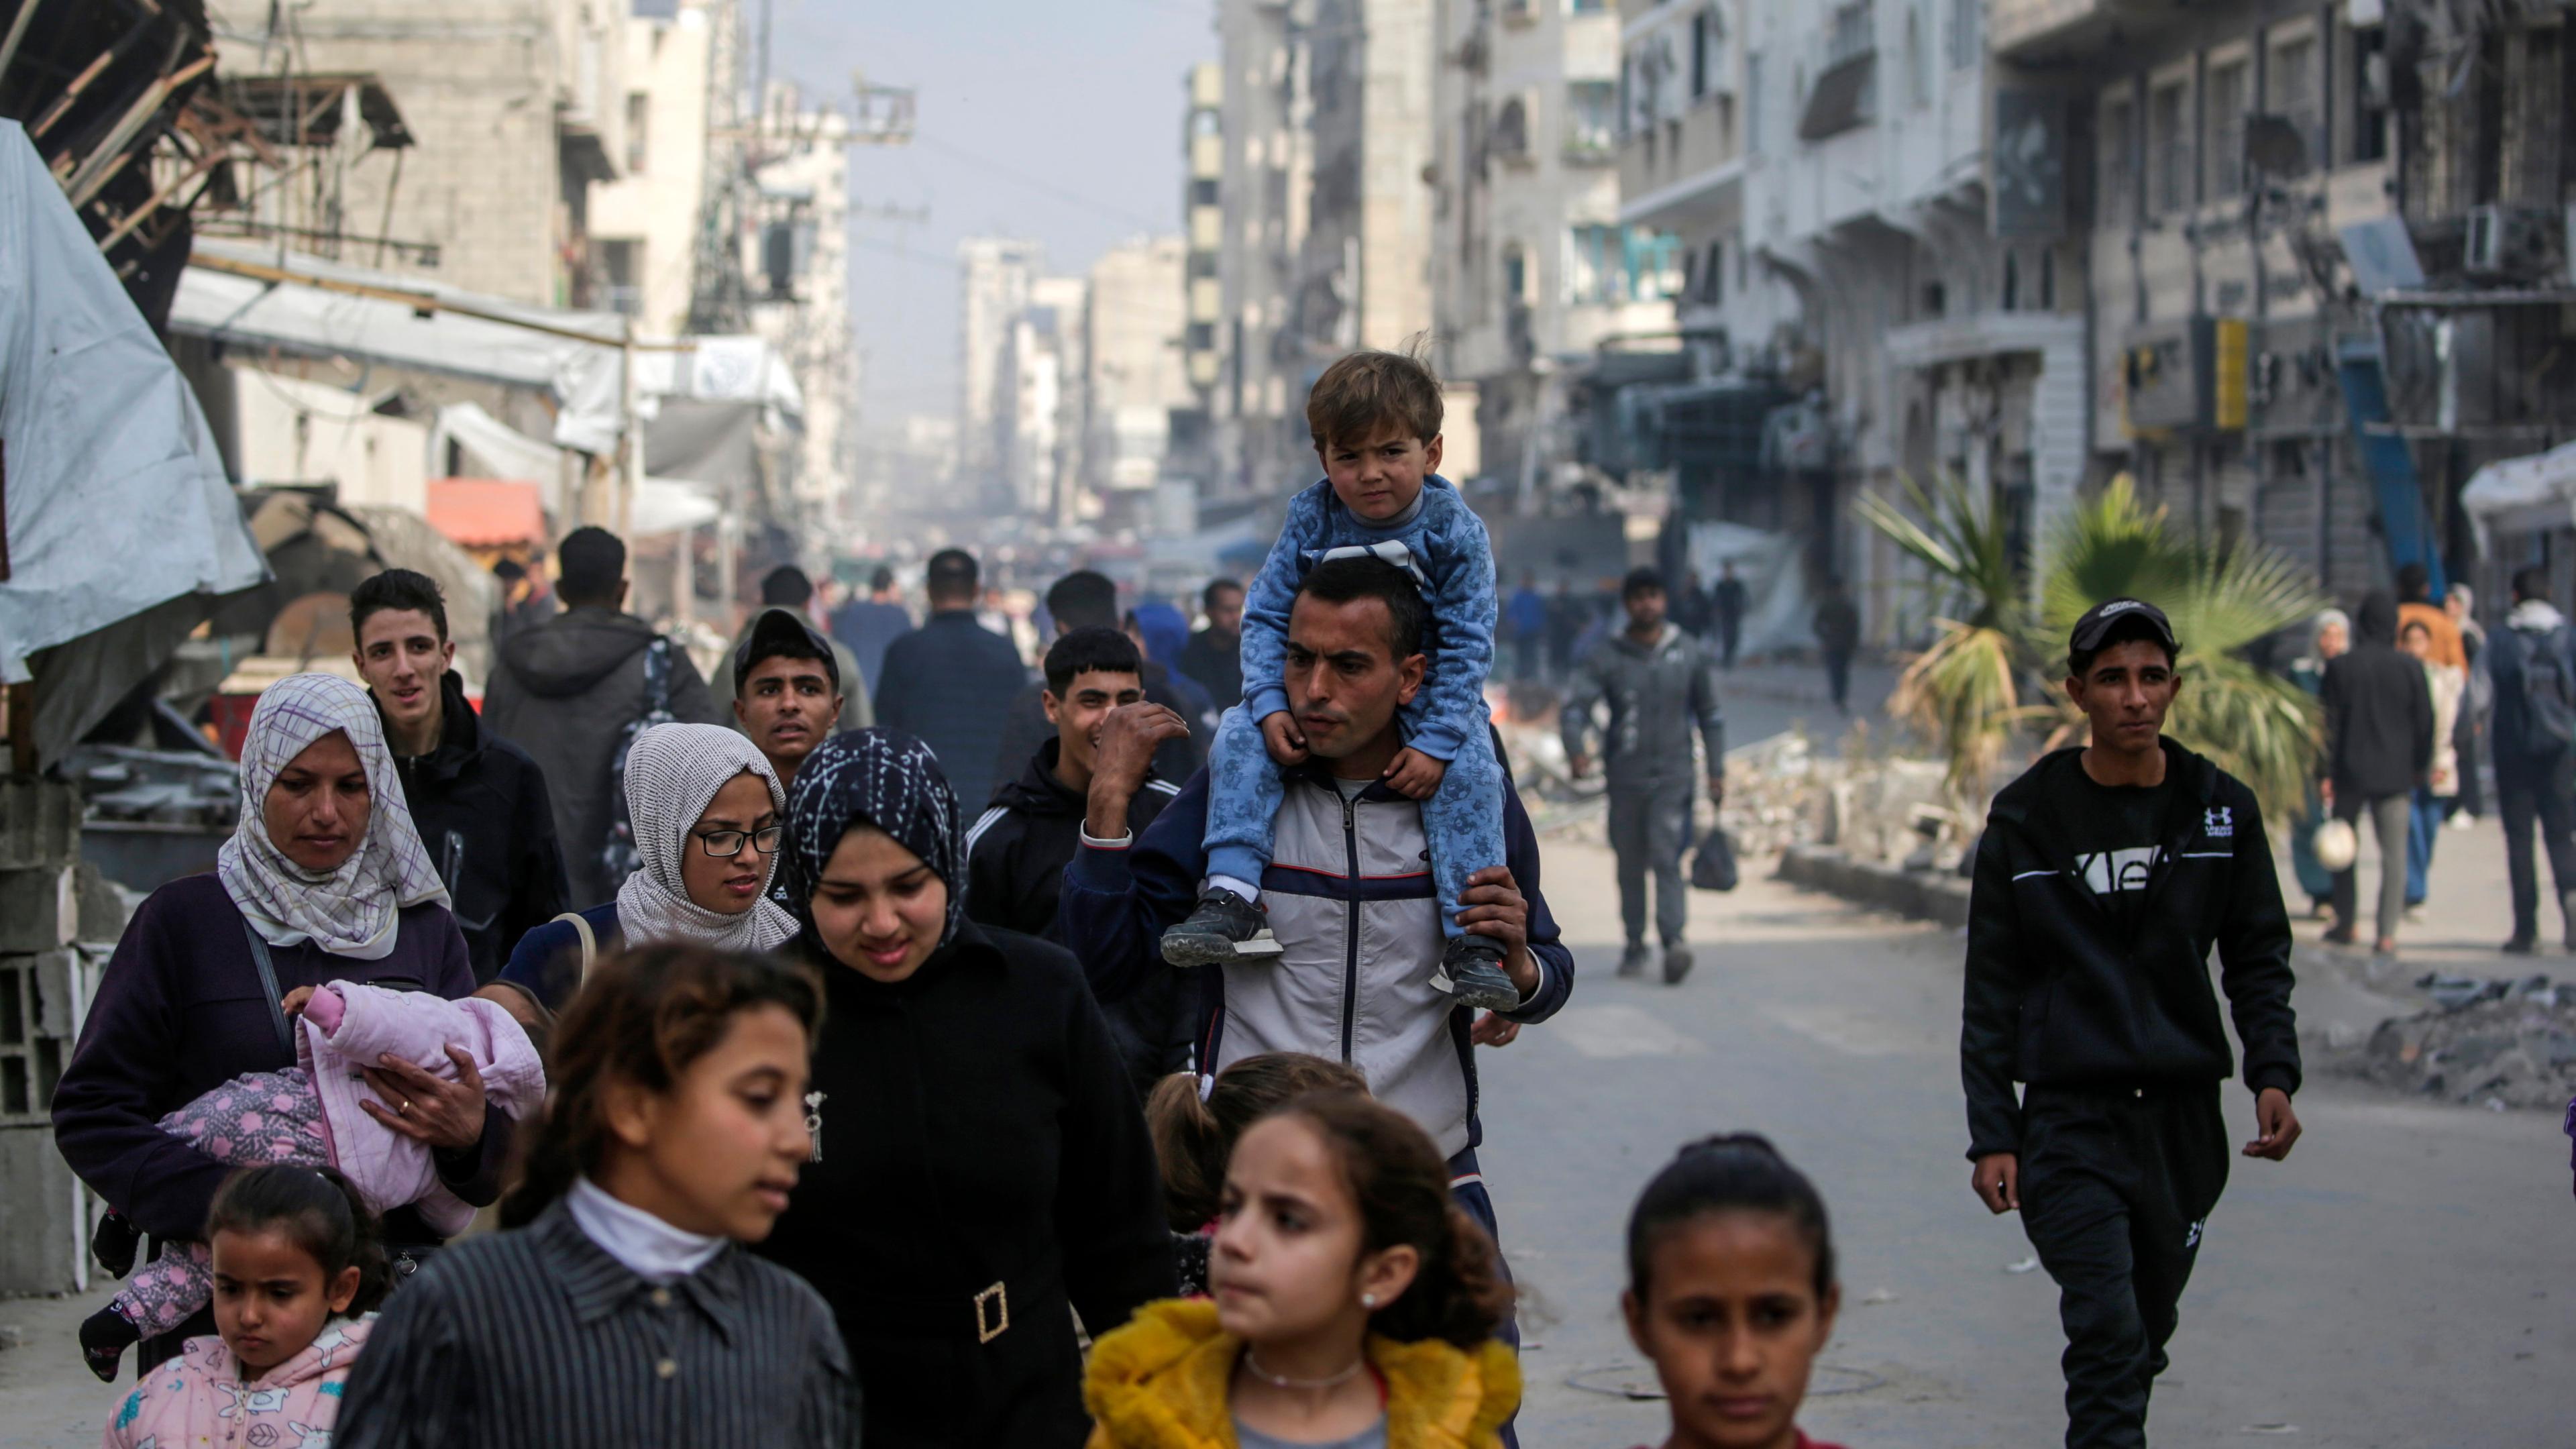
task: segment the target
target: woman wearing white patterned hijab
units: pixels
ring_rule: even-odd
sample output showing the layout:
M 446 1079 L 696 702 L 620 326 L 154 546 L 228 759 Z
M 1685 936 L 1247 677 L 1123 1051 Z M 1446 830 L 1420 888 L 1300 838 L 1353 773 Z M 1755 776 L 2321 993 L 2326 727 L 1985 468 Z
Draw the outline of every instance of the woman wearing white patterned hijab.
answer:
M 226 892 L 256 933 L 272 947 L 311 943 L 332 955 L 379 961 L 395 949 L 400 909 L 426 903 L 449 904 L 446 892 L 413 825 L 373 700 L 362 687 L 336 676 L 307 672 L 287 677 L 263 691 L 247 731 L 241 762 L 241 810 L 234 834 L 219 850 L 217 872 Z
M 643 863 L 618 890 L 616 916 L 627 947 L 677 941 L 743 953 L 771 950 L 797 934 L 796 919 L 768 897 L 776 866 L 784 792 L 767 760 L 747 738 L 729 727 L 673 723 L 651 727 L 637 736 L 626 757 L 625 786 L 635 845 Z

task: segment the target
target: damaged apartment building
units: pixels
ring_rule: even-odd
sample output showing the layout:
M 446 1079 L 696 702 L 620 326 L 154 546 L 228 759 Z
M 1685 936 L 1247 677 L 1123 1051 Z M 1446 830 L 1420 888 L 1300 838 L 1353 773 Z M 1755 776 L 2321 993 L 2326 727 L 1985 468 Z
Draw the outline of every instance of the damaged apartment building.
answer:
M 2502 0 L 2362 0 L 2199 7 L 1996 0 L 1990 36 L 2002 97 L 2067 130 L 2069 231 L 2081 237 L 2091 335 L 2091 477 L 2122 471 L 2206 537 L 2254 539 L 2310 567 L 2331 596 L 2348 597 L 2419 561 L 2436 577 L 2478 582 L 2495 608 L 2505 572 L 2542 560 L 2573 584 L 2566 526 L 2522 531 L 2482 560 L 2463 498 L 2481 468 L 2563 442 L 2576 389 L 2576 283 L 2566 247 L 2576 155 L 2571 133 L 2567 8 Z

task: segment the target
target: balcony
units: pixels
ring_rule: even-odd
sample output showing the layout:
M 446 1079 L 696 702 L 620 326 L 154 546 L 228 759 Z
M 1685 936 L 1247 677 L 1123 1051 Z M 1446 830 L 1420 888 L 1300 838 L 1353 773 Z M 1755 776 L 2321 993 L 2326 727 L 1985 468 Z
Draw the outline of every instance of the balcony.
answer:
M 1730 204 L 1724 199 L 1740 187 L 1744 163 L 1734 95 L 1720 92 L 1702 97 L 1676 119 L 1632 132 L 1618 143 L 1622 223 L 1688 231 Z
M 1986 0 L 1987 39 L 1993 55 L 2025 63 L 2046 63 L 2073 59 L 2106 47 L 2116 26 L 2134 37 L 2142 27 L 2155 28 L 2160 17 L 2171 18 L 2173 7 L 2142 4 L 2134 0 Z

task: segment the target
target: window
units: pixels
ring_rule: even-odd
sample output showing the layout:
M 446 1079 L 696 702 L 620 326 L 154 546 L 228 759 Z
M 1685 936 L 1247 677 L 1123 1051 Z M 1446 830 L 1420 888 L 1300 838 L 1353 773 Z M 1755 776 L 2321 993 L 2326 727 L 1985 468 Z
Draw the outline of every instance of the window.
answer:
M 2125 98 L 2106 103 L 2102 113 L 2101 134 L 2102 155 L 2099 166 L 2100 192 L 2098 199 L 2098 223 L 2106 228 L 2125 227 L 2133 221 L 2137 179 L 2136 108 Z
M 1917 108 L 1929 105 L 1930 95 L 1929 57 L 1926 51 L 1921 11 L 1918 5 L 1908 9 L 1905 21 L 1903 61 L 1907 104 Z
M 634 239 L 602 239 L 595 242 L 608 307 L 611 311 L 628 316 L 637 316 L 641 308 L 640 272 L 642 242 Z
M 644 175 L 648 153 L 650 98 L 646 91 L 632 91 L 627 95 L 625 110 L 625 168 L 629 175 Z
M 1569 0 L 1568 8 L 1570 13 L 1579 14 L 1606 12 L 1612 8 L 1610 0 Z
M 2249 65 L 2244 59 L 2209 65 L 2204 96 L 2204 134 L 2209 138 L 2205 184 L 2208 200 L 2224 200 L 2242 195 L 2244 188 L 2244 143 L 2246 116 L 2249 109 Z
M 2351 134 L 2348 144 L 2349 160 L 2355 163 L 2375 162 L 2386 158 L 2389 99 L 2388 70 L 2385 49 L 2385 26 L 2350 31 L 2351 73 Z
M 2184 210 L 2192 203 L 2192 146 L 2186 84 L 2178 80 L 2155 87 L 2150 96 L 2148 148 L 2151 168 L 2151 205 L 2158 215 Z
M 1968 69 L 1981 63 L 1984 49 L 1983 28 L 1983 7 L 1987 0 L 1951 0 L 1952 8 L 1949 35 L 1950 64 L 1953 69 Z
M 1604 80 L 1580 80 L 1568 82 L 1566 106 L 1566 150 L 1569 157 L 1576 159 L 1601 159 L 1609 157 L 1615 150 L 1616 100 L 1615 83 Z
M 1718 69 L 1719 49 L 1723 36 L 1720 19 L 1714 10 L 1702 9 L 1693 14 L 1691 22 L 1689 95 L 1695 100 L 1709 94 Z
M 1192 206 L 1214 206 L 1219 204 L 1219 180 L 1215 178 L 1195 178 L 1190 182 L 1189 197 Z
M 2000 296 L 2000 310 L 2007 313 L 2019 310 L 2019 266 L 2017 253 L 2008 250 L 2003 254 Z
M 1829 69 L 1873 52 L 1875 43 L 1875 0 L 1858 0 L 1839 6 L 1833 13 L 1825 67 Z
M 2313 157 L 2319 130 L 2318 104 L 2317 49 L 2313 36 L 2303 35 L 2279 42 L 2272 48 L 2269 70 L 2269 111 L 2284 118 L 2295 128 Z
M 2042 312 L 2054 312 L 2057 306 L 2055 270 L 2055 246 L 2044 245 L 2039 254 L 2038 306 Z
M 1722 242 L 1713 242 L 1706 247 L 1706 263 L 1701 273 L 1700 284 L 1696 295 L 1699 302 L 1712 306 L 1721 305 L 1725 299 L 1724 247 Z
M 1491 150 L 1494 155 L 1508 159 L 1526 158 L 1529 151 L 1527 107 L 1520 98 L 1514 97 L 1504 102 L 1496 116 L 1491 137 Z
M 1502 253 L 1502 292 L 1507 310 L 1526 305 L 1528 297 L 1526 255 L 1517 242 L 1505 246 Z
M 1682 252 L 1678 239 L 1667 234 L 1603 224 L 1580 224 L 1569 228 L 1567 238 L 1564 300 L 1570 305 L 1605 305 L 1678 296 L 1683 284 Z
M 1766 124 L 1763 83 L 1763 56 L 1759 50 L 1749 51 L 1746 58 L 1745 99 L 1745 143 L 1748 156 L 1759 157 L 1763 151 Z

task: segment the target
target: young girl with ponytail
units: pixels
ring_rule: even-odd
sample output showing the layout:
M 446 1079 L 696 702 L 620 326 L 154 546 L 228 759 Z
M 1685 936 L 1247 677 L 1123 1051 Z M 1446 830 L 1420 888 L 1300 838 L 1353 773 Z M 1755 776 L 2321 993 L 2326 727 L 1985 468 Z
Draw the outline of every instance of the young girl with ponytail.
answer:
M 501 1203 L 503 1230 L 448 1248 L 394 1298 L 348 1388 L 334 1449 L 624 1449 L 651 1444 L 706 1449 L 855 1443 L 856 1385 L 829 1309 L 805 1282 L 740 1248 L 769 1234 L 812 1151 L 806 1078 L 821 989 L 801 968 L 691 945 L 662 944 L 597 963 L 554 1030 L 550 1096 L 524 1138 L 518 1179 Z
M 214 1315 L 219 1334 L 187 1339 L 178 1355 L 146 1369 L 112 1416 L 103 1437 L 103 1449 L 226 1443 L 287 1445 L 328 1438 L 352 1364 L 373 1323 L 372 1309 L 385 1290 L 385 1267 L 377 1222 L 351 1184 L 331 1168 L 265 1165 L 236 1173 L 216 1192 L 209 1221 Z
M 1629 1220 L 1628 1249 L 1631 1283 L 1621 1302 L 1632 1340 L 1656 1368 L 1670 1407 L 1673 1427 L 1663 1449 L 1835 1449 L 1808 1439 L 1795 1423 L 1815 1358 L 1830 1340 L 1840 1299 L 1830 1227 L 1816 1187 L 1761 1136 L 1739 1133 L 1690 1143 L 1645 1189 Z
M 1237 1138 L 1258 1119 L 1308 1092 L 1339 1091 L 1367 1094 L 1366 1077 L 1348 1064 L 1305 1053 L 1279 1052 L 1243 1057 L 1210 1079 L 1187 1071 L 1170 1074 L 1157 1085 L 1147 1102 L 1146 1117 L 1161 1173 L 1167 1217 L 1174 1236 L 1181 1297 L 1206 1296 L 1210 1248 L 1215 1235 L 1226 1166 Z
M 1151 1305 L 1094 1347 L 1084 1394 L 1096 1422 L 1091 1449 L 1185 1449 L 1231 1441 L 1245 1449 L 1318 1444 L 1339 1449 L 1492 1449 L 1520 1397 L 1514 1354 L 1493 1336 L 1510 1311 L 1511 1291 L 1497 1276 L 1492 1241 L 1451 1200 L 1448 1168 L 1430 1138 L 1407 1117 L 1356 1092 L 1310 1093 L 1258 1120 L 1236 1140 L 1224 1175 L 1210 1265 L 1213 1300 L 1177 1300 Z

